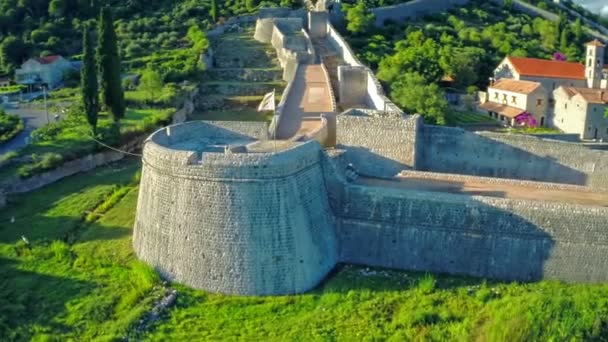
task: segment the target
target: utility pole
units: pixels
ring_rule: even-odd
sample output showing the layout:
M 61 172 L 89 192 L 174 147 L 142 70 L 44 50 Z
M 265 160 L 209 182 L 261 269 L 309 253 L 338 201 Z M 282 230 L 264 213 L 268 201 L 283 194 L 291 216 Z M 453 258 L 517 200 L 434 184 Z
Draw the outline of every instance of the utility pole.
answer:
M 47 120 L 47 124 L 50 124 L 50 120 L 49 116 L 47 100 L 46 87 L 47 86 L 43 85 L 43 89 L 44 103 L 45 111 Z

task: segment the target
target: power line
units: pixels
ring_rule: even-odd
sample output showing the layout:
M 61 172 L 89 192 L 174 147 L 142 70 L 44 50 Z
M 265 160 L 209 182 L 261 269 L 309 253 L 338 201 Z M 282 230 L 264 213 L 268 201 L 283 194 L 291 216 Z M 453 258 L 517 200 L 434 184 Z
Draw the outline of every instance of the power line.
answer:
M 143 155 L 122 150 L 119 149 L 108 145 L 98 140 L 92 136 L 88 135 L 86 135 L 94 141 L 103 146 L 107 148 L 115 151 L 121 153 L 128 155 L 139 157 L 143 157 Z

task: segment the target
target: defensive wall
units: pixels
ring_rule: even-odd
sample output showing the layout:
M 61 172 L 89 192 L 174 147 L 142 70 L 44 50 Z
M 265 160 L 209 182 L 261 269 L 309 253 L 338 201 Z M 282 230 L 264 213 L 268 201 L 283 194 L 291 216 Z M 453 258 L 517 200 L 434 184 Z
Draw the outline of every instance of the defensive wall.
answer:
M 424 125 L 420 131 L 418 148 L 419 162 L 416 169 L 429 171 L 466 174 L 473 175 L 583 185 L 587 185 L 599 189 L 608 189 L 608 151 L 590 150 L 582 144 L 545 139 L 535 136 L 513 134 L 485 133 L 474 133 L 455 128 Z
M 326 34 L 321 37 L 327 40 L 327 41 L 339 55 L 341 59 L 345 61 L 347 65 L 338 67 L 339 91 L 336 95 L 340 103 L 347 106 L 365 104 L 367 108 L 402 114 L 402 111 L 386 96 L 380 83 L 371 69 L 360 62 L 356 57 L 349 45 L 336 29 L 328 22 L 327 18 L 322 17 L 318 20 L 313 20 L 311 15 L 310 22 L 312 26 L 309 30 L 318 32 L 326 29 Z
M 419 116 L 404 116 L 401 111 L 386 110 L 390 105 L 372 72 L 358 62 L 345 42 L 329 23 L 309 17 L 310 24 L 326 27 L 326 37 L 319 28 L 310 31 L 333 44 L 348 64 L 343 71 L 341 87 L 353 86 L 354 90 L 345 89 L 346 96 L 364 96 L 372 109 L 350 109 L 331 120 L 324 116 L 318 130 L 286 140 L 272 141 L 266 124 L 253 122 L 190 122 L 162 128 L 144 143 L 142 175 L 133 241 L 137 256 L 157 269 L 165 278 L 215 292 L 246 295 L 271 295 L 304 292 L 318 285 L 338 262 L 522 281 L 553 279 L 575 282 L 608 282 L 608 151 L 592 150 L 580 144 L 515 134 L 473 133 L 460 129 L 425 125 Z M 303 22 L 259 19 L 261 37 L 283 49 L 289 42 L 286 32 L 298 32 Z M 505 186 L 540 194 L 558 191 L 561 195 L 532 197 L 507 194 Z M 327 142 L 332 133 L 335 137 L 335 147 L 324 150 L 319 142 Z M 466 190 L 469 182 L 484 189 Z M 304 30 L 301 37 L 310 41 Z M 350 85 L 348 79 L 359 80 Z
M 210 123 L 196 122 L 168 127 L 153 134 L 144 146 L 143 167 L 134 236 L 134 247 L 139 258 L 154 266 L 166 278 L 216 292 L 255 295 L 303 292 L 317 285 L 337 262 L 337 242 L 333 228 L 335 224 L 327 199 L 321 164 L 321 147 L 314 141 L 290 146 L 274 151 L 271 143 L 265 151 L 255 151 L 255 147 L 247 148 L 247 144 L 266 132 L 266 127 L 257 123 Z M 241 149 L 233 147 L 234 153 L 216 146 L 238 144 Z
M 372 9 L 375 19 L 375 25 L 379 27 L 384 26 L 386 21 L 401 22 L 419 18 L 425 15 L 441 12 L 446 10 L 454 6 L 460 6 L 468 4 L 469 0 L 414 0 L 409 2 L 392 6 L 380 7 Z
M 608 197 L 589 187 L 414 171 L 418 164 L 427 162 L 424 156 L 416 155 L 424 146 L 410 144 L 426 129 L 417 117 L 401 119 L 386 117 L 366 117 L 359 114 L 346 119 L 338 117 L 337 130 L 353 130 L 352 136 L 338 135 L 338 148 L 324 151 L 318 142 L 266 141 L 266 124 L 239 122 L 192 122 L 168 127 L 153 134 L 145 144 L 142 177 L 134 234 L 134 247 L 139 258 L 154 266 L 166 278 L 215 292 L 250 295 L 285 294 L 306 291 L 317 285 L 337 262 L 525 281 L 548 279 L 582 282 L 608 282 Z M 387 177 L 402 166 L 414 165 L 405 174 L 416 179 L 437 178 L 456 186 L 470 181 L 523 186 L 530 191 L 558 190 L 601 198 L 587 203 L 567 199 L 545 200 L 510 198 L 494 191 L 473 194 L 465 191 L 450 192 L 414 187 L 401 187 L 404 172 Z M 387 164 L 386 180 L 369 178 L 347 181 L 346 173 L 350 167 L 374 174 L 383 168 L 373 156 L 398 165 Z M 563 147 L 561 142 L 543 141 L 536 148 Z M 373 129 L 377 129 L 378 140 L 366 141 L 365 136 L 373 136 Z M 386 147 L 395 144 L 408 147 L 394 151 Z M 481 147 L 489 153 L 496 145 Z M 537 170 L 521 169 L 522 174 Z

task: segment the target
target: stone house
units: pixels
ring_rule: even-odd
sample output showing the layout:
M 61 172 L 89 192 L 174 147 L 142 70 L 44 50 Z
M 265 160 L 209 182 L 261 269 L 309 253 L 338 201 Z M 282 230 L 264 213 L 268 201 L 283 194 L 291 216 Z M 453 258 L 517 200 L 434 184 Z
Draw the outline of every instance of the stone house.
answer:
M 15 71 L 16 83 L 31 86 L 40 86 L 45 85 L 50 89 L 54 89 L 61 85 L 65 73 L 73 68 L 69 61 L 58 55 L 54 55 L 43 57 L 31 58 L 22 64 L 21 68 Z
M 520 115 L 527 113 L 531 114 L 541 126 L 545 125 L 546 115 L 548 103 L 548 93 L 541 83 L 535 82 L 511 79 L 502 79 L 488 87 L 487 101 L 479 106 L 490 113 L 488 114 L 504 123 L 512 126 L 516 125 L 516 118 Z
M 600 110 L 594 107 L 603 105 L 599 99 L 604 97 L 596 94 L 601 92 L 587 90 L 604 90 L 608 88 L 608 66 L 604 64 L 605 46 L 602 42 L 595 40 L 586 44 L 586 53 L 585 64 L 561 61 L 519 57 L 506 57 L 495 70 L 492 85 L 488 87 L 487 102 L 480 105 L 480 109 L 487 111 L 490 115 L 496 117 L 506 123 L 513 125 L 517 120 L 513 120 L 519 115 L 516 111 L 521 110 L 533 115 L 537 124 L 561 129 L 566 133 L 573 133 L 578 134 L 584 139 L 593 139 L 602 137 L 603 116 L 595 116 L 593 109 Z M 519 102 L 525 99 L 526 103 L 515 105 L 512 100 Z M 535 97 L 537 102 L 531 99 Z
M 560 87 L 553 92 L 553 95 L 556 100 L 552 125 L 557 128 L 567 133 L 573 133 L 580 134 L 580 139 L 599 139 L 608 140 L 608 120 L 605 116 L 605 112 L 608 107 L 608 91 L 604 89 L 598 89 L 567 87 Z

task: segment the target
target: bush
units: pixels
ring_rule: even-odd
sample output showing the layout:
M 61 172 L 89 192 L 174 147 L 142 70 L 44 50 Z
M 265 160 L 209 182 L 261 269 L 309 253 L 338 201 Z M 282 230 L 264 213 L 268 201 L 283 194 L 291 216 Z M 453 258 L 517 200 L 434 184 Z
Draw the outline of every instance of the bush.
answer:
M 28 178 L 48 170 L 55 168 L 63 162 L 63 157 L 56 153 L 46 153 L 41 156 L 36 155 L 32 155 L 33 162 L 22 166 L 18 169 L 18 173 L 21 178 Z
M 0 143 L 5 142 L 11 139 L 24 129 L 24 125 L 23 120 L 16 115 L 11 115 L 7 113 L 0 109 Z

